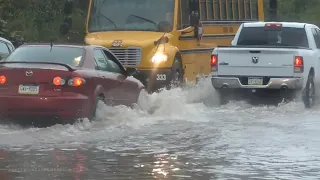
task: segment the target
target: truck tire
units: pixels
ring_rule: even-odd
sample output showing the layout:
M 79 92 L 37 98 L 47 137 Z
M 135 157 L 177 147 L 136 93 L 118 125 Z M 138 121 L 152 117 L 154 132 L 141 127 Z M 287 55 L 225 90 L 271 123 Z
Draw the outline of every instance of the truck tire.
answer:
M 305 89 L 303 96 L 303 101 L 306 108 L 312 108 L 314 106 L 315 96 L 315 92 L 314 77 L 313 75 L 309 75 L 308 78 Z

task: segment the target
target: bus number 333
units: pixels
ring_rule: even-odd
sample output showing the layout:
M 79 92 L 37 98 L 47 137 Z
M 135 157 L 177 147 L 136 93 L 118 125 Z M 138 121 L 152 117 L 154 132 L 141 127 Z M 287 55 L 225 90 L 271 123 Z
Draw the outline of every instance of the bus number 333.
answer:
M 156 80 L 161 81 L 165 81 L 166 79 L 166 74 L 157 74 L 157 76 Z

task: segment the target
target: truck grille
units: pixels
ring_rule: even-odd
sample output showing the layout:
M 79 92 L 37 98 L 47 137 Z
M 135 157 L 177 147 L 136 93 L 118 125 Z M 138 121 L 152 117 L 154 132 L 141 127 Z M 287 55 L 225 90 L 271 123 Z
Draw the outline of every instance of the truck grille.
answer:
M 109 48 L 109 49 L 118 59 L 124 66 L 133 66 L 140 65 L 141 59 L 141 48 L 135 47 L 131 47 L 127 48 Z

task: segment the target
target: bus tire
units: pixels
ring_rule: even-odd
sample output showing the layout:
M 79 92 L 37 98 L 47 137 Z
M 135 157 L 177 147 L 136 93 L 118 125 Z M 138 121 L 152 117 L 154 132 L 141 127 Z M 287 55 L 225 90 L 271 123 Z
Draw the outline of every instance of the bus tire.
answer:
M 183 69 L 182 62 L 180 54 L 176 54 L 172 67 L 172 74 L 171 79 L 169 85 L 170 83 L 170 86 L 176 87 L 180 87 L 183 83 L 183 78 L 184 74 Z

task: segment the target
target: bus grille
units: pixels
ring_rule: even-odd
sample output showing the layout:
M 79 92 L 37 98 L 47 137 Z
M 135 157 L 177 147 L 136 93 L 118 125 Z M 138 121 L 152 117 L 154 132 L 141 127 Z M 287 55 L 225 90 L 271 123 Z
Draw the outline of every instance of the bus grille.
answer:
M 127 48 L 109 48 L 109 49 L 118 59 L 124 66 L 133 66 L 140 65 L 141 59 L 141 48 L 135 47 L 131 47 Z

